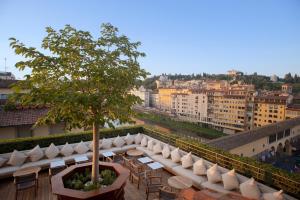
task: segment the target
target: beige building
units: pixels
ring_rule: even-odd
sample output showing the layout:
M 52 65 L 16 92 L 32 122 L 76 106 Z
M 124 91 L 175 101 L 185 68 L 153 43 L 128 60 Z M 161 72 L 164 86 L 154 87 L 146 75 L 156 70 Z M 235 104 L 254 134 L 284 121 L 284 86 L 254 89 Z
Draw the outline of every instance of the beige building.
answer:
M 287 120 L 272 124 L 252 130 L 243 132 L 213 140 L 208 143 L 208 144 L 222 149 L 241 156 L 252 157 L 256 157 L 260 158 L 265 153 L 272 153 L 274 156 L 276 152 L 283 151 L 283 149 L 287 149 L 291 151 L 292 147 L 290 145 L 293 141 L 300 138 L 300 117 L 296 118 Z M 285 154 L 289 152 L 286 150 Z
M 199 122 L 206 123 L 207 121 L 207 111 L 208 101 L 207 94 L 204 92 L 201 93 L 199 92 L 197 93 L 193 93 L 189 94 L 183 93 L 172 94 L 172 113 L 175 113 L 178 117 L 183 119 L 186 120 L 194 122 Z
M 132 90 L 131 93 L 132 94 L 139 97 L 143 102 L 139 105 L 145 107 L 149 107 L 150 105 L 150 94 L 151 92 L 143 87 L 142 85 L 139 89 Z

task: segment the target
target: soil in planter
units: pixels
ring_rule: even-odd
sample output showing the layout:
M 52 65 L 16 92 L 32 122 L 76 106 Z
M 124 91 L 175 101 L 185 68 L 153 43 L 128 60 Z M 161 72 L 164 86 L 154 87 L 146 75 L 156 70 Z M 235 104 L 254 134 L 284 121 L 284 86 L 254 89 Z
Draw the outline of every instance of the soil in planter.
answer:
M 100 175 L 99 182 L 95 183 L 91 182 L 91 173 L 90 168 L 86 168 L 84 172 L 77 172 L 64 181 L 64 185 L 66 188 L 78 190 L 88 191 L 102 187 L 105 187 L 110 185 L 116 180 L 117 176 L 115 172 L 115 171 L 108 169 L 104 169 L 100 171 Z

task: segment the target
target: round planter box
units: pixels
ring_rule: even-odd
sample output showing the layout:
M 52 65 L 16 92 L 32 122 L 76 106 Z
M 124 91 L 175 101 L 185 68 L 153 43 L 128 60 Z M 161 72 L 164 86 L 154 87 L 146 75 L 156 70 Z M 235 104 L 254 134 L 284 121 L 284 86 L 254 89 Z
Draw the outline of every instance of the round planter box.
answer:
M 87 168 L 92 168 L 92 163 L 86 163 L 73 165 L 64 170 L 56 175 L 52 177 L 51 181 L 52 185 L 52 192 L 58 196 L 58 200 L 76 200 L 83 199 L 94 200 L 98 199 L 115 200 L 124 200 L 124 187 L 129 176 L 129 170 L 125 168 L 119 164 L 115 163 L 99 162 L 99 167 L 100 171 L 104 169 L 108 169 L 112 170 L 116 172 L 117 176 L 116 180 L 111 185 L 104 188 L 100 188 L 95 190 L 87 191 L 76 190 L 67 188 L 64 187 L 64 180 L 72 175 L 77 172 L 83 172 Z

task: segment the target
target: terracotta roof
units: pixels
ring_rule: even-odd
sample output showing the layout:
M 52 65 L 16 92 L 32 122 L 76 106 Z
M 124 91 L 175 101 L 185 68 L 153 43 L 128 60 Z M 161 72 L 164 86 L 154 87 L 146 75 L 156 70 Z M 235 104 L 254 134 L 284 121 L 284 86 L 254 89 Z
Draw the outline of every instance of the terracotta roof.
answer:
M 18 82 L 18 80 L 4 80 L 0 79 L 0 88 L 10 88 L 10 86 L 14 83 Z
M 223 137 L 209 141 L 207 144 L 228 151 L 238 147 L 258 140 L 262 138 L 267 137 L 275 133 L 300 125 L 300 117 L 296 117 L 298 118 L 295 118 L 283 121 L 277 123 L 271 124 L 248 131 L 241 132 L 236 134 Z
M 16 126 L 21 125 L 33 125 L 38 119 L 46 114 L 48 110 L 47 108 L 27 108 L 25 109 L 20 109 L 9 111 L 5 111 L 0 109 L 0 127 Z

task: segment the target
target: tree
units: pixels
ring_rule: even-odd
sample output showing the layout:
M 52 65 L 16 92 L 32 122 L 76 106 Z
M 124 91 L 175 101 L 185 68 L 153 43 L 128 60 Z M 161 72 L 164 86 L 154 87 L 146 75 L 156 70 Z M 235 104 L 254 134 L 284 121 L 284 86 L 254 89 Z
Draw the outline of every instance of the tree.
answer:
M 293 78 L 290 72 L 284 76 L 284 81 L 287 83 L 293 83 Z
M 93 127 L 93 154 L 92 181 L 97 182 L 99 178 L 99 127 L 103 127 L 106 122 L 111 127 L 113 127 L 112 121 L 118 119 L 122 123 L 131 121 L 131 116 L 133 113 L 132 106 L 137 103 L 141 103 L 141 99 L 129 93 L 130 90 L 137 87 L 138 80 L 145 78 L 147 74 L 145 70 L 141 69 L 137 59 L 146 55 L 138 50 L 141 42 L 132 42 L 125 36 L 119 34 L 118 29 L 110 24 L 103 24 L 101 27 L 101 33 L 99 38 L 93 38 L 89 32 L 77 30 L 69 25 L 58 31 L 55 30 L 50 27 L 46 28 L 47 36 L 43 39 L 41 48 L 46 51 L 42 52 L 32 47 L 28 47 L 14 38 L 10 38 L 10 46 L 14 49 L 16 54 L 21 55 L 26 59 L 15 64 L 18 69 L 23 70 L 27 67 L 32 70 L 31 74 L 25 76 L 25 80 L 17 83 L 15 87 L 16 95 L 11 99 L 23 105 L 30 105 L 35 104 L 47 106 L 49 110 L 46 116 L 38 120 L 37 124 L 52 123 L 64 121 L 68 128 L 80 127 Z M 27 89 L 29 92 L 20 96 L 18 92 L 20 88 Z

